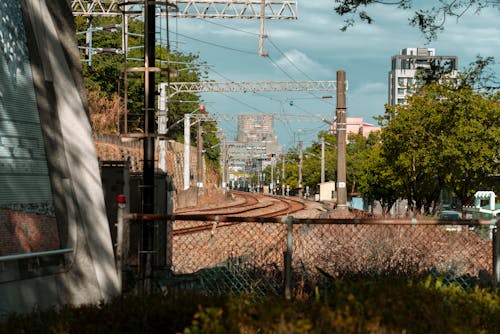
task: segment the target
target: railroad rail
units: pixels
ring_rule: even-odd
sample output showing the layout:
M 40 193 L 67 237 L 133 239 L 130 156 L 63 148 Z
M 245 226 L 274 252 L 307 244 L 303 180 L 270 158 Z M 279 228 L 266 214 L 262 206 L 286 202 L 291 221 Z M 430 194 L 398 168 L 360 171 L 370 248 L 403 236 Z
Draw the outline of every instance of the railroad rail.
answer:
M 235 201 L 229 204 L 225 204 L 221 206 L 212 207 L 204 208 L 188 208 L 180 210 L 176 210 L 175 214 L 191 213 L 204 213 L 227 214 L 231 214 L 244 212 L 245 210 L 249 210 L 249 207 L 253 207 L 259 204 L 259 199 L 251 194 L 250 193 L 233 191 L 235 192 L 231 192 L 234 196 L 242 199 L 244 201 Z
M 236 221 L 221 223 L 221 218 L 229 216 L 234 217 L 267 218 L 283 216 L 305 209 L 305 204 L 300 201 L 286 197 L 243 192 L 239 191 L 230 192 L 236 197 L 242 198 L 243 201 L 217 207 L 199 209 L 195 208 L 176 211 L 175 215 L 184 219 L 187 214 L 197 218 L 201 215 L 214 215 L 219 218 L 212 225 L 206 224 L 196 225 L 174 229 L 173 236 L 188 234 L 211 230 L 213 234 L 216 228 L 232 226 L 241 222 Z M 195 218 L 193 221 L 199 220 Z
M 305 204 L 299 200 L 288 197 L 269 195 L 265 195 L 257 193 L 251 193 L 239 191 L 231 191 L 232 195 L 238 198 L 242 198 L 243 201 L 227 204 L 221 206 L 206 208 L 191 208 L 176 211 L 175 214 L 194 214 L 199 213 L 225 215 L 234 215 L 245 216 L 250 215 L 258 217 L 271 217 L 289 214 L 305 209 Z

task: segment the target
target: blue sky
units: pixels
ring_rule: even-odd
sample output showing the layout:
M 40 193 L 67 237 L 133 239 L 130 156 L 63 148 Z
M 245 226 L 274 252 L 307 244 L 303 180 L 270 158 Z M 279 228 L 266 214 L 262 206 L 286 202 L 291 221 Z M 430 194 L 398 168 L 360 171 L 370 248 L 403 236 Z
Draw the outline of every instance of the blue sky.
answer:
M 363 117 L 366 122 L 376 124 L 372 117 L 383 114 L 387 96 L 387 79 L 391 56 L 399 53 L 400 49 L 408 47 L 431 47 L 436 49 L 436 55 L 457 55 L 460 69 L 472 62 L 477 55 L 495 57 L 497 61 L 494 70 L 500 77 L 500 12 L 496 10 L 486 10 L 477 15 L 470 13 L 458 20 L 450 19 L 436 41 L 428 43 L 418 30 L 408 25 L 409 11 L 403 11 L 390 6 L 371 6 L 368 11 L 375 20 L 372 24 L 358 23 L 346 32 L 339 31 L 344 19 L 333 11 L 334 0 L 299 0 L 299 20 L 266 20 L 266 29 L 269 39 L 265 41 L 264 50 L 269 53 L 269 57 L 259 57 L 258 52 L 259 20 L 223 19 L 171 19 L 171 44 L 180 51 L 199 54 L 201 60 L 208 64 L 209 79 L 216 81 L 284 81 L 335 80 L 337 70 L 346 70 L 348 84 L 348 116 Z M 335 112 L 335 99 L 320 99 L 329 93 L 285 92 L 287 93 L 231 94 L 210 93 L 201 95 L 209 112 L 218 114 L 263 113 L 309 115 L 310 121 L 279 121 L 274 122 L 280 144 L 286 149 L 301 139 L 307 145 L 317 138 L 318 131 L 327 130 L 328 125 L 321 121 L 321 117 L 332 119 Z M 236 122 L 219 122 L 219 127 L 227 132 L 229 139 L 235 136 Z

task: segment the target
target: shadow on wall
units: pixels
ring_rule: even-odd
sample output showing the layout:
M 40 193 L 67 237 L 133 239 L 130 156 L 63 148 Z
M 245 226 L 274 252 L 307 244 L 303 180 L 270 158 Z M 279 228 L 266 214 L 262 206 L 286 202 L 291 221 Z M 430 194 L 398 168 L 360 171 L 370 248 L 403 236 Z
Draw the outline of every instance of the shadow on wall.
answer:
M 0 93 L 2 117 L 16 113 L 15 102 L 7 98 L 12 95 L 28 96 L 30 91 L 34 91 L 34 107 L 40 118 L 40 123 L 27 120 L 23 122 L 0 123 L 0 136 L 12 138 L 22 137 L 24 132 L 33 136 L 37 128 L 41 135 L 43 144 L 34 140 L 31 144 L 44 150 L 45 154 L 40 155 L 36 149 L 17 150 L 18 155 L 25 154 L 25 161 L 33 160 L 36 168 L 44 165 L 50 182 L 48 187 L 43 182 L 27 184 L 16 178 L 1 179 L 9 189 L 39 189 L 39 194 L 48 189 L 49 195 L 44 202 L 53 207 L 49 214 L 57 223 L 58 248 L 69 248 L 74 251 L 66 255 L 40 256 L 29 259 L 3 262 L 3 269 L 0 273 L 0 312 L 4 314 L 12 312 L 30 312 L 34 306 L 41 308 L 70 303 L 74 304 L 91 303 L 109 299 L 119 293 L 120 284 L 115 268 L 112 245 L 105 210 L 100 175 L 88 117 L 72 15 L 67 2 L 56 1 L 6 0 L 1 3 L 0 16 L 21 16 L 6 29 L 14 29 L 19 35 L 24 33 L 28 52 L 24 56 L 30 60 L 32 79 L 26 72 L 18 71 L 8 73 L 11 78 L 13 73 L 18 80 L 13 95 Z M 19 203 L 11 203 L 7 209 L 19 211 L 19 215 L 33 214 L 39 218 L 38 231 L 43 231 L 47 224 L 40 212 L 26 212 L 26 202 L 34 202 L 30 195 L 19 190 Z M 0 163 L 8 163 L 17 157 L 5 157 L 7 153 L 14 154 L 14 146 L 4 151 L 0 148 Z M 28 179 L 44 178 L 33 170 L 25 169 Z M 15 234 L 17 245 L 25 244 L 24 231 Z M 40 239 L 53 238 L 53 233 L 40 233 Z M 12 225 L 12 215 L 6 219 L 5 209 L 0 215 Z M 48 242 L 42 249 L 54 248 L 55 244 Z M 29 124 L 28 129 L 22 129 L 15 124 Z M 0 48 L 6 48 L 6 41 L 0 39 Z M 6 64 L 1 64 L 2 78 L 5 74 Z M 38 251 L 34 247 L 22 251 Z M 9 144 L 14 145 L 17 141 L 10 139 Z M 24 108 L 18 115 L 28 112 Z M 24 145 L 30 142 L 18 140 Z M 29 224 L 25 226 L 30 234 Z M 1 89 L 6 90 L 3 83 Z

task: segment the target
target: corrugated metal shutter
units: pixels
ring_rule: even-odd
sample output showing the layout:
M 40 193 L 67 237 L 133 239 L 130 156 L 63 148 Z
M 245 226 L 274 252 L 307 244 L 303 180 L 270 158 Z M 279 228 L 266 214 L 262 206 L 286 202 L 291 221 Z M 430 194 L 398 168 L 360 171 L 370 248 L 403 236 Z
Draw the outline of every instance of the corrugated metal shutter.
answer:
M 3 1 L 1 5 L 0 36 L 0 206 L 20 204 L 45 203 L 52 202 L 50 183 L 46 157 L 31 70 L 30 62 L 21 10 L 19 1 Z

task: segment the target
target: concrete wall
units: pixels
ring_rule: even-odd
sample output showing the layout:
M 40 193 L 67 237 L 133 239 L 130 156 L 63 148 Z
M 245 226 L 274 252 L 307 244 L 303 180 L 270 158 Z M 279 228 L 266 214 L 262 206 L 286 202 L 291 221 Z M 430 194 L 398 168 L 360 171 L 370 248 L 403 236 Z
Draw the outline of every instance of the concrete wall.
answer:
M 87 102 L 84 94 L 80 63 L 75 37 L 72 15 L 67 1 L 37 0 L 4 0 L 1 4 L 0 16 L 8 11 L 19 11 L 16 7 L 20 4 L 24 27 L 20 25 L 11 27 L 25 33 L 32 78 L 25 86 L 17 87 L 17 94 L 24 94 L 23 89 L 34 89 L 45 149 L 51 189 L 53 210 L 57 226 L 60 249 L 73 249 L 68 254 L 50 255 L 10 261 L 0 258 L 0 306 L 1 314 L 13 312 L 28 312 L 34 307 L 42 308 L 69 303 L 74 304 L 91 303 L 109 299 L 118 294 L 120 286 L 115 268 L 111 239 L 106 216 L 98 163 L 87 112 Z M 4 42 L 0 47 L 6 48 Z

